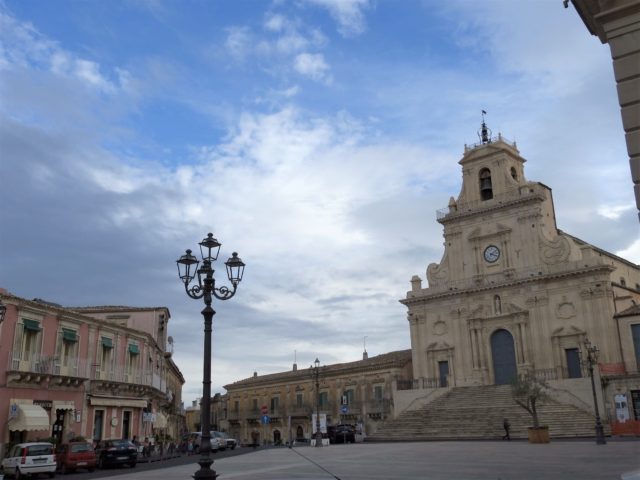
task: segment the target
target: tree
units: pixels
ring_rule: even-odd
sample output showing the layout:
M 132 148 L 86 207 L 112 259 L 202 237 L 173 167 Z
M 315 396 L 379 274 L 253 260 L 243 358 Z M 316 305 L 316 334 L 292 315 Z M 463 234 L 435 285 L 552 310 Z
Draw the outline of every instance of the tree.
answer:
M 516 403 L 527 411 L 532 417 L 534 430 L 540 428 L 537 408 L 537 404 L 543 402 L 550 397 L 546 392 L 549 387 L 545 380 L 537 378 L 532 372 L 528 372 L 515 379 L 512 383 L 512 395 Z

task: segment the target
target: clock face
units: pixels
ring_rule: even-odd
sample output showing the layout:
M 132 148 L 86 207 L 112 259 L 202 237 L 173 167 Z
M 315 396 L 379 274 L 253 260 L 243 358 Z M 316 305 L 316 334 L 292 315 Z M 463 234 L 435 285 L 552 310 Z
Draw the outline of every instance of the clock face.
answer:
M 484 258 L 487 262 L 492 263 L 496 262 L 499 259 L 500 255 L 500 249 L 493 245 L 489 245 L 484 251 Z

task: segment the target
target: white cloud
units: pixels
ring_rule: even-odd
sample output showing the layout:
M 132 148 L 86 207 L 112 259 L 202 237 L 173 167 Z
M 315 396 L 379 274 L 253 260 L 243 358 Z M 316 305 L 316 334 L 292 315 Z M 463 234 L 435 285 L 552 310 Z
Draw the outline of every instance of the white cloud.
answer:
M 307 76 L 316 81 L 322 81 L 326 83 L 331 83 L 330 67 L 326 63 L 322 54 L 301 53 L 296 56 L 294 62 L 294 67 L 297 72 L 303 75 Z
M 358 35 L 365 31 L 366 27 L 363 11 L 371 6 L 370 0 L 307 0 L 311 3 L 327 9 L 338 24 L 338 30 L 342 35 L 346 37 Z
M 230 56 L 237 60 L 244 60 L 247 55 L 251 52 L 252 44 L 252 39 L 249 28 L 245 27 L 231 27 L 227 29 L 228 33 L 225 43 L 225 47 Z
M 627 205 L 607 206 L 608 205 L 598 207 L 597 211 L 599 215 L 600 215 L 608 219 L 616 220 L 620 218 L 626 212 L 634 210 L 635 207 L 632 203 Z
M 19 68 L 33 68 L 39 70 L 47 70 L 56 75 L 77 79 L 87 87 L 97 89 L 104 93 L 113 93 L 121 86 L 111 81 L 100 72 L 101 67 L 98 63 L 80 57 L 59 47 L 59 45 L 43 36 L 30 23 L 21 23 L 4 11 L 0 10 L 0 39 L 3 45 L 0 50 L 0 68 L 8 70 Z M 122 74 L 117 76 L 122 80 Z

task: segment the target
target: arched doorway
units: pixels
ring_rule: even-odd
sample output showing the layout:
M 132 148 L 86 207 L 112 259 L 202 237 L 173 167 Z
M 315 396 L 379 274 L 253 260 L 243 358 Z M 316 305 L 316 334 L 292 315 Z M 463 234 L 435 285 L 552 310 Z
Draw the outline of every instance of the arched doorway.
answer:
M 303 440 L 304 438 L 304 433 L 303 429 L 301 425 L 298 425 L 296 431 L 296 439 L 299 440 Z
M 492 334 L 490 339 L 492 355 L 494 375 L 494 380 L 496 385 L 509 384 L 517 377 L 517 371 L 514 342 L 513 337 L 510 332 L 504 329 L 499 329 Z
M 274 430 L 273 433 L 273 441 L 274 445 L 280 445 L 281 443 L 281 434 L 279 430 Z

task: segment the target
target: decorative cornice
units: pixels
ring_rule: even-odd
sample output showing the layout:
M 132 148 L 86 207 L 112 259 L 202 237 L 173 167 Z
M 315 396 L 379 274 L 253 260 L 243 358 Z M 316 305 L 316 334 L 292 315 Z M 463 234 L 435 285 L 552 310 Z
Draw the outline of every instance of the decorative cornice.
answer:
M 611 272 L 616 269 L 609 265 L 595 265 L 597 266 L 588 267 L 576 270 L 554 273 L 519 279 L 514 279 L 513 281 L 464 289 L 451 290 L 417 296 L 412 296 L 398 301 L 407 307 L 420 304 L 437 299 L 461 296 L 465 296 L 472 293 L 477 293 L 496 290 L 544 281 L 575 277 L 585 276 L 593 273 L 604 272 Z

